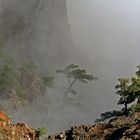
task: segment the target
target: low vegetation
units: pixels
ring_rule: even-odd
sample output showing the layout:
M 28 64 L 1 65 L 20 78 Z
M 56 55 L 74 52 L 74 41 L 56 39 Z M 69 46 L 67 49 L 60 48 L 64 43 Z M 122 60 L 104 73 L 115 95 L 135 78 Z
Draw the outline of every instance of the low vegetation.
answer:
M 46 88 L 50 87 L 53 85 L 53 81 L 54 79 L 52 76 L 48 75 L 42 75 L 37 73 L 37 65 L 33 62 L 26 62 L 22 64 L 18 65 L 16 64 L 14 59 L 7 53 L 4 43 L 0 40 L 0 96 L 1 100 L 5 100 L 8 101 L 9 105 L 6 109 L 12 112 L 18 108 L 19 106 L 23 106 L 32 103 L 35 98 L 39 95 L 44 94 Z M 3 109 L 2 106 L 1 109 Z

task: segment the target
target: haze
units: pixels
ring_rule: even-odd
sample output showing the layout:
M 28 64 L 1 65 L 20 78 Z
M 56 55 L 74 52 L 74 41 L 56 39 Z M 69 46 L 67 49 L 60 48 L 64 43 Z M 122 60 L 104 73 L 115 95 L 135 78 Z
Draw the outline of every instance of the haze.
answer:
M 38 73 L 42 75 L 48 73 L 53 74 L 58 84 L 65 86 L 65 78 L 57 77 L 55 73 L 56 69 L 62 68 L 66 65 L 73 63 L 78 65 L 99 78 L 98 80 L 87 84 L 79 84 L 75 85 L 77 93 L 77 95 L 73 98 L 84 107 L 82 109 L 76 108 L 74 104 L 69 105 L 65 104 L 62 109 L 59 106 L 63 100 L 60 96 L 62 95 L 62 91 L 55 89 L 47 89 L 44 96 L 40 96 L 30 105 L 11 114 L 13 121 L 25 122 L 34 127 L 47 126 L 49 133 L 54 133 L 68 129 L 71 125 L 86 124 L 93 124 L 95 119 L 99 117 L 100 113 L 119 108 L 117 105 L 117 95 L 116 97 L 114 87 L 117 83 L 117 79 L 121 77 L 127 77 L 133 75 L 136 70 L 136 66 L 140 63 L 139 47 L 140 43 L 140 4 L 139 0 L 69 0 L 8 0 L 0 0 L 0 33 L 6 44 L 8 52 L 16 59 L 17 66 L 21 65 L 22 63 L 30 60 L 35 62 L 39 66 Z M 65 2 L 67 2 L 67 10 L 66 7 Z
M 90 67 L 99 78 L 99 80 L 95 82 L 95 86 L 90 92 L 94 95 L 90 102 L 93 102 L 94 107 L 96 104 L 97 114 L 93 111 L 93 116 L 98 114 L 100 112 L 113 109 L 116 107 L 117 97 L 114 93 L 114 86 L 116 83 L 118 78 L 123 77 L 127 77 L 131 75 L 136 71 L 136 67 L 140 62 L 139 47 L 140 49 L 140 38 L 139 40 L 140 32 L 140 0 L 105 0 L 107 1 L 101 0 L 67 0 L 67 4 L 68 10 L 69 21 L 71 25 L 73 41 L 75 46 L 76 47 L 84 52 L 90 60 L 92 64 Z

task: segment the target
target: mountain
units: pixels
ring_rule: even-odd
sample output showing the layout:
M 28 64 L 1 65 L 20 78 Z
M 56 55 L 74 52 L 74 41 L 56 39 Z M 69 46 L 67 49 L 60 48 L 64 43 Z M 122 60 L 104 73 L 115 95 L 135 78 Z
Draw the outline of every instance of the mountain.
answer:
M 70 26 L 68 22 L 66 3 L 65 0 L 33 0 L 27 1 L 29 0 L 12 0 L 14 1 L 6 0 L 0 0 L 0 19 L 1 17 L 0 26 L 0 34 L 1 38 L 5 41 L 7 48 L 11 55 L 16 58 L 17 64 L 27 61 L 33 61 L 41 67 L 41 71 L 45 71 L 50 69 L 58 65 L 64 64 L 70 57 L 70 52 L 74 52 L 71 35 Z

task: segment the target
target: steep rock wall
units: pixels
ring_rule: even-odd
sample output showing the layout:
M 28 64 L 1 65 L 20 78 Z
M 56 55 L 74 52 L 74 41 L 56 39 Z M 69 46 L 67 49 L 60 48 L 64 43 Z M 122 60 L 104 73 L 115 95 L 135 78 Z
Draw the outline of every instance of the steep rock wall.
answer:
M 0 34 L 5 41 L 9 51 L 17 60 L 17 63 L 24 61 L 34 60 L 38 65 L 42 67 L 42 71 L 49 69 L 59 64 L 63 64 L 68 58 L 71 50 L 73 50 L 70 29 L 68 22 L 66 4 L 65 0 L 28 0 L 0 0 Z

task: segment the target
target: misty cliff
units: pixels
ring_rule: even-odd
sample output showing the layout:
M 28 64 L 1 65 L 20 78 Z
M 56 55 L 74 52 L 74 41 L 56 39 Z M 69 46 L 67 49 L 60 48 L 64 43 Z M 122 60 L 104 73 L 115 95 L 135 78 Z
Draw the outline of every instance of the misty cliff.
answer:
M 83 67 L 88 68 L 90 63 L 90 66 L 92 66 L 88 59 L 81 50 L 79 50 L 73 46 L 70 27 L 68 20 L 66 4 L 66 0 L 4 0 L 0 0 L 0 37 L 5 41 L 6 48 L 9 53 L 16 61 L 17 67 L 24 62 L 32 61 L 38 65 L 39 70 L 39 74 L 53 73 L 57 69 L 66 65 L 73 63 L 81 65 Z M 90 117 L 90 115 L 86 113 L 87 109 L 83 110 L 78 110 L 73 106 L 64 106 L 64 110 L 62 109 L 58 109 L 58 102 L 60 103 L 64 100 L 60 98 L 61 92 L 60 90 L 51 90 L 47 90 L 45 95 L 38 97 L 31 105 L 21 109 L 11 114 L 14 121 L 25 122 L 34 127 L 38 127 L 44 125 L 48 127 L 51 134 L 57 130 L 63 130 L 68 127 L 73 123 L 80 122 L 84 120 L 88 122 L 89 119 L 84 119 Z M 88 98 L 86 93 L 89 91 L 82 91 L 82 86 L 77 88 L 80 94 L 74 99 L 81 103 L 88 108 L 91 106 Z M 79 113 L 83 118 L 79 119 Z M 63 80 L 61 84 L 65 84 Z M 36 116 L 36 118 L 33 117 Z
M 0 20 L 1 18 L 0 27 L 0 35 L 5 41 L 9 51 L 17 60 L 17 64 L 25 61 L 35 61 L 38 65 L 42 67 L 41 73 L 42 72 L 56 65 L 63 64 L 67 61 L 70 55 L 69 51 L 74 51 L 73 48 L 71 36 L 70 27 L 68 23 L 67 11 L 66 6 L 66 1 L 64 0 L 27 0 L 0 0 Z

